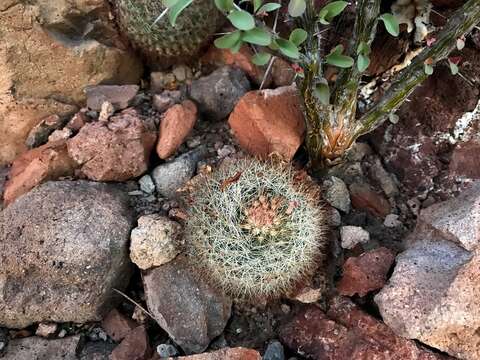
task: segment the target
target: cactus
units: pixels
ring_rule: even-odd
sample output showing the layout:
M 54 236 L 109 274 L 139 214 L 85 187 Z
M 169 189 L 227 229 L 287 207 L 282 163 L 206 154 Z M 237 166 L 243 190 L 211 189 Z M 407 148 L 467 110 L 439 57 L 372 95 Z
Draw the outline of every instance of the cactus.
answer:
M 243 301 L 267 300 L 292 293 L 322 265 L 325 256 L 326 240 L 326 216 L 320 203 L 320 192 L 318 187 L 305 172 L 296 171 L 288 165 L 245 158 L 240 160 L 224 162 L 217 170 L 193 182 L 189 189 L 189 212 L 185 230 L 186 252 L 198 272 L 204 275 L 211 284 L 231 296 Z
M 212 0 L 195 0 L 177 19 L 175 27 L 172 27 L 166 16 L 154 24 L 155 20 L 165 9 L 160 0 L 114 0 L 117 16 L 117 21 L 121 30 L 131 42 L 134 48 L 141 52 L 152 66 L 165 67 L 175 62 L 187 61 L 199 51 L 201 47 L 207 43 L 209 39 L 222 24 L 224 17 L 217 9 Z

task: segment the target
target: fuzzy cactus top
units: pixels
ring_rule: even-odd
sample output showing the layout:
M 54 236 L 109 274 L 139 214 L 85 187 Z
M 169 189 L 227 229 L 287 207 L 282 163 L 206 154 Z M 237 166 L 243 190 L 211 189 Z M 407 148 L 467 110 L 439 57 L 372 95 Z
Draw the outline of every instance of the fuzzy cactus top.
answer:
M 296 171 L 288 165 L 249 159 L 224 162 L 218 169 L 194 182 L 190 189 L 189 214 L 185 230 L 187 253 L 192 259 L 191 263 L 199 273 L 204 275 L 211 283 L 231 296 L 247 301 L 269 299 L 291 293 L 319 267 L 321 268 L 325 255 L 326 235 L 326 216 L 320 204 L 320 191 L 316 184 L 303 172 Z
M 114 0 L 117 16 L 117 21 L 122 32 L 130 41 L 134 48 L 141 52 L 152 67 L 164 68 L 174 63 L 187 61 L 197 53 L 208 42 L 224 21 L 224 17 L 217 9 L 212 0 L 196 0 L 181 13 L 177 19 L 175 27 L 171 26 L 166 15 L 154 25 L 155 21 L 165 8 L 160 0 Z

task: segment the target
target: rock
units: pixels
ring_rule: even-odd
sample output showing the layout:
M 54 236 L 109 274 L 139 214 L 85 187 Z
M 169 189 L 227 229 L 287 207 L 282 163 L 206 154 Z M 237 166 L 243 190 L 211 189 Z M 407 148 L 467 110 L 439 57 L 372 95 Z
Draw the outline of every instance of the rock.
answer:
M 148 194 L 152 194 L 155 190 L 155 185 L 151 176 L 147 174 L 143 176 L 139 179 L 139 181 L 140 189 L 144 192 Z
M 193 81 L 190 90 L 190 97 L 198 104 L 200 112 L 204 114 L 208 119 L 215 120 L 221 120 L 225 118 L 230 114 L 238 100 L 250 89 L 250 84 L 244 73 L 239 69 L 226 66 L 215 71 L 209 75 Z
M 289 348 L 307 358 L 327 360 L 380 359 L 425 360 L 434 360 L 447 359 L 443 356 L 421 349 L 414 342 L 397 336 L 384 324 L 359 309 L 355 304 L 344 298 L 334 298 L 330 305 L 328 316 L 318 307 L 311 305 L 305 306 L 294 316 L 292 320 L 280 329 L 280 340 Z
M 139 85 L 96 85 L 94 86 L 89 86 L 85 88 L 87 107 L 92 110 L 99 111 L 102 109 L 102 105 L 106 102 L 111 103 L 116 111 L 122 110 L 131 105 L 133 100 L 137 94 L 139 89 Z
M 268 344 L 266 351 L 265 349 L 265 354 L 263 355 L 262 360 L 283 360 L 285 359 L 284 350 L 282 345 L 279 341 L 275 340 Z
M 166 90 L 159 94 L 154 94 L 152 100 L 152 104 L 157 112 L 162 113 L 175 104 L 179 103 L 182 99 L 182 94 L 180 90 L 170 91 Z
M 39 186 L 18 199 L 0 213 L 0 294 L 0 325 L 12 328 L 23 328 L 37 322 L 78 322 L 99 321 L 109 309 L 115 305 L 113 288 L 123 290 L 128 283 L 130 272 L 127 243 L 133 223 L 132 211 L 128 203 L 128 196 L 117 186 L 84 181 L 51 181 Z
M 201 58 L 202 64 L 204 64 L 218 67 L 227 65 L 241 70 L 248 76 L 251 81 L 257 85 L 260 85 L 265 75 L 265 69 L 257 66 L 251 62 L 253 53 L 247 45 L 243 45 L 238 52 L 234 53 L 228 49 L 220 49 L 214 46 L 210 47 L 207 53 Z M 271 77 L 269 77 L 264 85 L 268 86 L 271 81 Z
M 295 72 L 291 64 L 286 61 L 282 59 L 277 57 L 274 62 L 272 68 L 272 75 L 274 86 L 277 87 L 287 86 L 291 85 L 294 81 L 295 76 Z
M 449 166 L 449 176 L 457 180 L 460 179 L 480 179 L 480 166 L 478 166 L 478 156 L 475 156 L 480 153 L 480 141 L 476 140 L 470 140 L 470 141 L 458 144 L 453 150 Z
M 161 344 L 156 347 L 157 354 L 161 357 L 159 358 L 164 358 L 176 356 L 178 355 L 178 351 L 176 347 L 170 344 Z
M 53 131 L 61 128 L 64 122 L 58 115 L 54 114 L 44 118 L 34 127 L 30 131 L 25 141 L 25 145 L 29 148 L 34 148 L 46 143 L 50 135 Z
M 13 163 L 9 173 L 9 179 L 5 185 L 4 198 L 4 205 L 6 206 L 11 203 L 20 196 L 26 193 L 38 185 L 49 180 L 55 180 L 65 176 L 72 176 L 77 165 L 68 155 L 67 146 L 65 141 L 59 141 L 46 144 L 34 149 L 28 151 L 19 156 Z
M 185 260 L 177 258 L 166 264 L 143 273 L 143 280 L 147 305 L 149 310 L 159 324 L 180 347 L 188 354 L 201 352 L 205 350 L 212 339 L 221 334 L 230 316 L 231 301 L 209 286 L 192 273 Z
M 297 293 L 296 292 L 294 299 L 300 302 L 305 303 L 314 303 L 318 301 L 325 295 L 324 293 L 324 289 L 318 289 L 320 288 L 315 289 L 308 286 L 307 286 L 303 288 Z
M 197 107 L 192 101 L 187 100 L 179 104 L 170 107 L 164 114 L 160 123 L 159 136 L 156 150 L 158 155 L 161 159 L 165 159 L 174 154 L 177 149 L 184 141 L 193 128 L 197 119 Z
M 67 122 L 66 127 L 67 128 L 71 129 L 75 133 L 79 131 L 89 120 L 88 116 L 84 112 L 80 111 L 73 115 L 71 119 Z
M 149 344 L 148 335 L 145 327 L 146 326 L 142 325 L 137 327 L 133 330 L 128 333 L 122 341 L 112 352 L 109 357 L 109 360 L 148 360 L 152 354 L 152 350 Z
M 155 168 L 152 173 L 152 177 L 155 183 L 158 192 L 165 197 L 173 197 L 178 189 L 182 186 L 194 175 L 197 163 L 206 153 L 206 147 L 199 147 L 169 162 L 160 165 Z
M 389 202 L 381 195 L 375 192 L 368 184 L 360 183 L 354 183 L 349 186 L 350 193 L 350 197 L 352 204 L 354 208 L 362 210 L 366 210 L 379 217 L 384 217 L 390 213 L 391 208 Z
M 110 5 L 107 0 L 85 1 L 76 1 L 58 0 L 54 7 L 50 1 L 34 0 L 27 3 L 15 1 L 2 2 L 2 15 L 0 21 L 2 32 L 2 52 L 0 56 L 0 125 L 0 164 L 10 163 L 16 156 L 27 149 L 24 143 L 30 130 L 46 116 L 57 114 L 62 118 L 75 112 L 86 100 L 83 91 L 86 86 L 102 83 L 137 83 L 143 71 L 141 61 L 123 45 L 112 21 Z
M 138 226 L 132 230 L 131 234 L 130 255 L 132 262 L 136 264 L 140 269 L 144 270 L 164 264 L 175 258 L 181 250 L 182 238 L 182 227 L 177 223 L 157 214 L 141 216 L 138 220 Z
M 107 360 L 109 356 L 115 347 L 116 345 L 112 343 L 101 341 L 87 341 L 81 348 L 78 352 L 77 348 L 77 360 Z
M 393 197 L 399 193 L 398 187 L 392 177 L 384 168 L 379 158 L 375 157 L 372 164 L 370 168 L 370 174 L 371 178 L 377 182 L 380 186 L 387 197 Z
M 358 244 L 363 244 L 367 243 L 370 239 L 370 235 L 367 231 L 360 227 L 356 226 L 341 226 L 340 229 L 341 247 L 345 249 L 352 249 Z
M 359 142 L 355 142 L 348 151 L 347 153 L 347 157 L 349 161 L 354 162 L 360 162 L 368 155 L 372 154 L 373 150 L 371 148 L 367 143 Z
M 256 350 L 239 347 L 235 348 L 225 348 L 212 352 L 195 355 L 177 357 L 174 359 L 183 360 L 261 360 L 261 356 Z M 174 360 L 172 357 L 167 360 Z
M 73 131 L 70 128 L 66 127 L 60 130 L 54 130 L 50 136 L 48 138 L 48 142 L 54 142 L 62 140 L 66 140 L 72 136 L 73 135 Z
M 385 247 L 381 247 L 374 250 L 368 251 L 357 257 L 349 257 L 343 265 L 343 275 L 340 281 L 337 285 L 337 289 L 341 295 L 352 296 L 356 294 L 362 297 L 368 293 L 382 288 L 385 284 L 387 279 L 387 274 L 394 261 L 395 257 L 394 253 Z
M 374 299 L 384 320 L 399 336 L 418 340 L 458 358 L 471 360 L 480 358 L 480 335 L 477 330 L 480 326 L 480 259 L 479 250 L 480 238 L 479 205 L 480 183 L 477 182 L 457 198 L 433 205 L 422 211 L 415 231 L 409 236 L 407 249 L 397 257 L 397 264 L 389 282 Z
M 53 323 L 40 323 L 37 328 L 35 335 L 47 338 L 53 335 L 57 330 L 57 324 Z
M 323 182 L 324 191 L 323 198 L 332 206 L 346 213 L 350 211 L 351 202 L 350 204 L 350 197 L 348 189 L 344 182 L 340 179 L 334 176 L 332 176 Z
M 115 109 L 113 105 L 113 104 L 108 101 L 104 101 L 101 106 L 101 108 L 100 112 L 98 116 L 98 121 L 101 122 L 107 122 L 111 116 L 115 113 Z
M 116 309 L 112 309 L 102 321 L 102 328 L 114 341 L 118 342 L 124 339 L 127 335 L 130 332 L 138 326 L 136 322 L 122 314 Z
M 283 87 L 272 90 L 251 91 L 241 98 L 228 120 L 236 138 L 242 147 L 253 155 L 262 157 L 266 157 L 273 152 L 286 160 L 291 160 L 303 141 L 305 130 L 304 118 L 301 108 L 301 102 L 296 87 L 291 87 Z
M 384 223 L 383 223 L 385 227 L 392 228 L 402 225 L 402 223 L 399 219 L 399 215 L 395 214 L 390 214 L 385 217 Z
M 328 215 L 327 219 L 328 221 L 328 225 L 334 227 L 338 227 L 340 226 L 342 221 L 340 212 L 336 209 L 332 207 L 330 207 L 327 209 Z
M 461 245 L 465 249 L 472 252 L 480 248 L 480 180 L 473 183 L 457 197 L 444 202 L 437 203 L 421 211 L 418 221 L 419 230 L 433 231 L 445 239 L 446 239 Z
M 174 88 L 175 86 L 175 82 L 176 80 L 174 74 L 170 72 L 166 72 L 156 71 L 150 74 L 150 87 L 152 92 L 156 93 L 160 93 L 166 88 Z
M 68 141 L 68 154 L 81 166 L 80 170 L 88 179 L 99 181 L 123 181 L 140 176 L 147 170 L 151 151 L 157 138 L 154 129 L 141 119 L 135 110 L 128 109 L 111 118 L 107 124 L 99 122 L 86 124 L 77 135 Z
M 8 346 L 7 351 L 2 360 L 72 360 L 76 360 L 76 349 L 79 343 L 80 337 L 79 335 L 56 340 L 49 340 L 38 337 L 28 337 L 20 339 L 15 339 L 10 341 Z

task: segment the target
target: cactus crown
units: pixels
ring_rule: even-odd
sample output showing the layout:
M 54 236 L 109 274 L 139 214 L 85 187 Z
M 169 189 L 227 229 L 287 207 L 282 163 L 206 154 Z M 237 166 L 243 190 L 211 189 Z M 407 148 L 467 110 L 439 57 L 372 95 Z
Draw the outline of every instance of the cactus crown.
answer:
M 262 162 L 254 159 L 243 159 L 223 163 L 217 170 L 192 184 L 189 214 L 185 229 L 187 254 L 193 258 L 193 262 L 212 284 L 231 296 L 244 300 L 268 299 L 278 297 L 294 290 L 299 283 L 314 272 L 323 259 L 324 253 L 326 220 L 319 201 L 319 189 L 305 173 L 298 172 L 286 165 Z
M 172 27 L 166 17 L 154 24 L 157 17 L 162 13 L 165 8 L 161 0 L 115 0 L 118 24 L 123 33 L 129 38 L 133 46 L 141 52 L 152 65 L 164 67 L 178 61 L 184 61 L 196 54 L 223 22 L 225 17 L 217 10 L 212 0 L 196 0 L 178 16 L 176 26 Z

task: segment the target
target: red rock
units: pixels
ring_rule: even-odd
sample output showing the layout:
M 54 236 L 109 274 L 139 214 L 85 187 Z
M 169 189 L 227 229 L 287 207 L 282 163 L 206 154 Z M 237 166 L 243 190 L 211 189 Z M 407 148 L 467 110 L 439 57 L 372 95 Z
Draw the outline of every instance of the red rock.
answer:
M 96 122 L 86 124 L 75 137 L 71 138 L 67 143 L 70 156 L 81 166 L 81 173 L 90 179 L 98 181 L 123 181 L 140 176 L 147 170 L 149 158 L 156 139 L 155 130 L 140 118 L 136 111 L 132 109 L 126 109 L 118 115 L 111 117 L 109 121 L 105 123 Z
M 349 257 L 343 266 L 343 277 L 337 285 L 337 289 L 341 295 L 351 296 L 358 294 L 364 297 L 368 292 L 380 289 L 384 286 L 387 278 L 387 274 L 394 261 L 395 257 L 394 253 L 390 250 L 384 247 L 366 252 L 357 257 Z
M 480 179 L 480 165 L 478 161 L 480 152 L 480 141 L 471 140 L 465 143 L 461 143 L 456 146 L 453 151 L 449 167 L 449 175 L 454 178 L 461 177 L 461 178 Z
M 110 102 L 116 110 L 122 110 L 128 107 L 137 94 L 139 89 L 139 85 L 98 85 L 94 86 L 90 86 L 86 87 L 85 91 L 87 99 L 87 107 L 91 109 L 91 110 L 100 111 L 103 103 L 106 101 Z
M 75 132 L 78 132 L 88 121 L 89 120 L 87 115 L 83 112 L 77 112 L 77 113 L 72 116 L 72 117 L 66 125 L 66 127 L 70 129 Z
M 376 193 L 368 184 L 355 183 L 349 186 L 351 202 L 354 208 L 362 210 L 366 210 L 372 213 L 377 216 L 384 217 L 389 214 L 391 210 L 389 202 L 380 194 Z
M 280 337 L 283 343 L 293 350 L 309 358 L 321 360 L 369 360 L 373 359 L 386 360 L 425 360 L 448 359 L 442 355 L 432 353 L 419 347 L 412 341 L 396 336 L 386 325 L 360 310 L 357 306 L 347 299 L 338 297 L 331 302 L 328 316 L 318 307 L 309 305 L 302 308 L 287 325 L 280 329 Z
M 262 157 L 266 157 L 270 154 L 275 153 L 286 160 L 291 160 L 303 141 L 305 131 L 305 127 L 300 98 L 296 88 L 292 86 L 278 88 L 274 90 L 263 90 L 247 92 L 240 100 L 229 118 L 229 123 L 237 139 L 242 147 L 253 155 Z
M 261 360 L 262 357 L 260 355 L 256 350 L 239 347 L 235 348 L 225 348 L 212 352 L 194 355 L 187 356 L 183 356 L 172 358 L 168 358 L 171 360 L 175 359 L 192 360 Z
M 39 147 L 28 151 L 17 157 L 13 163 L 9 173 L 9 179 L 5 185 L 4 196 L 4 205 L 6 206 L 20 196 L 26 193 L 39 184 L 48 180 L 54 180 L 64 176 L 71 176 L 77 166 L 75 162 L 71 159 L 67 151 L 67 146 L 65 141 L 58 141 L 45 144 Z
M 149 344 L 148 335 L 145 326 L 141 325 L 136 328 L 129 333 L 123 340 L 112 352 L 109 357 L 110 360 L 146 360 L 150 358 L 152 354 L 152 350 Z
M 248 46 L 243 45 L 237 53 L 233 53 L 228 49 L 220 49 L 213 46 L 209 49 L 207 53 L 203 56 L 201 60 L 203 64 L 212 65 L 219 67 L 226 65 L 238 68 L 244 71 L 251 80 L 259 86 L 262 81 L 266 70 L 253 64 L 251 60 L 253 53 Z M 270 76 L 265 85 L 266 87 L 272 81 Z
M 165 159 L 172 155 L 183 142 L 193 128 L 197 118 L 197 107 L 192 101 L 187 100 L 179 104 L 172 106 L 165 112 L 160 124 L 159 137 L 156 149 L 158 155 L 161 159 Z
M 102 321 L 101 325 L 107 334 L 114 340 L 118 342 L 122 340 L 127 336 L 129 332 L 139 326 L 136 322 L 120 313 L 117 309 L 112 309 Z

